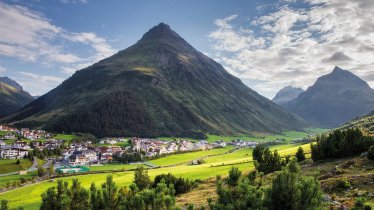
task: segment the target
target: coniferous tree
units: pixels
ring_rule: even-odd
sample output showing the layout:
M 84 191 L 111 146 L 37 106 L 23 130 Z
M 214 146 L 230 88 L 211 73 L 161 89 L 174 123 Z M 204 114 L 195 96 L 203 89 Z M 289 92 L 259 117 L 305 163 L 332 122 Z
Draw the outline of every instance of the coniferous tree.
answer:
M 72 186 L 69 192 L 69 194 L 71 199 L 70 208 L 72 210 L 86 210 L 90 207 L 89 196 L 89 192 L 84 188 L 83 188 L 78 180 L 79 179 L 73 179 L 72 182 Z
M 113 210 L 117 209 L 118 205 L 118 188 L 114 182 L 113 183 L 113 178 L 110 174 L 107 178 L 106 182 L 102 185 L 102 189 L 103 201 L 104 205 L 106 208 L 107 209 Z
M 227 183 L 231 186 L 236 186 L 238 185 L 241 174 L 241 172 L 238 167 L 232 167 L 230 171 L 229 172 L 229 177 L 228 175 Z
M 298 162 L 304 161 L 306 159 L 304 151 L 302 147 L 299 147 L 297 151 L 296 156 Z
M 147 188 L 151 185 L 151 181 L 149 176 L 148 175 L 148 171 L 142 166 L 135 169 L 134 182 L 140 190 L 146 189 Z

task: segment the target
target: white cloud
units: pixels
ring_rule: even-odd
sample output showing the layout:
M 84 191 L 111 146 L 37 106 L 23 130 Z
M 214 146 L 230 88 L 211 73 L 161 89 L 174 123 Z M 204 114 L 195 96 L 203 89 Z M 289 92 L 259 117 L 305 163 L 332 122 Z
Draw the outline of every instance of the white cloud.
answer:
M 24 7 L 15 5 L 10 5 L 0 2 L 0 26 L 1 30 L 0 39 L 0 55 L 17 58 L 23 61 L 30 62 L 38 62 L 46 64 L 55 63 L 61 65 L 61 69 L 79 67 L 83 64 L 91 64 L 101 59 L 113 54 L 117 51 L 112 48 L 104 38 L 98 36 L 94 33 L 90 33 L 84 32 L 80 33 L 68 31 L 52 23 L 41 14 Z M 65 47 L 68 43 L 82 44 L 94 49 L 94 54 L 83 57 L 71 52 Z M 76 1 L 77 2 L 85 3 L 86 1 L 81 1 Z M 69 70 L 69 74 L 75 72 Z
M 7 70 L 5 67 L 1 66 L 0 67 L 0 73 L 6 72 Z
M 374 84 L 374 77 L 367 76 L 374 70 L 374 62 L 373 58 L 374 48 L 374 12 L 374 2 L 363 0 L 307 0 L 308 7 L 303 9 L 295 8 L 285 5 L 280 5 L 278 11 L 253 19 L 248 23 L 239 27 L 233 22 L 238 15 L 216 20 L 217 29 L 211 32 L 209 36 L 213 43 L 213 48 L 219 56 L 220 61 L 231 73 L 245 81 L 256 81 L 247 83 L 253 88 L 268 97 L 274 96 L 276 91 L 287 85 L 292 85 L 306 88 L 314 83 L 316 78 L 331 71 L 336 64 L 368 80 L 369 84 Z M 243 31 L 251 31 L 251 33 L 243 33 Z
M 51 88 L 55 87 L 62 83 L 62 81 L 65 79 L 63 78 L 53 76 L 39 75 L 33 73 L 27 72 L 22 72 L 22 71 L 18 73 L 17 78 L 17 82 L 19 82 L 23 88 L 31 94 L 35 96 L 44 94 L 49 91 L 51 90 Z
M 75 4 L 79 3 L 83 4 L 87 4 L 89 2 L 86 0 L 61 0 L 59 1 L 65 4 Z

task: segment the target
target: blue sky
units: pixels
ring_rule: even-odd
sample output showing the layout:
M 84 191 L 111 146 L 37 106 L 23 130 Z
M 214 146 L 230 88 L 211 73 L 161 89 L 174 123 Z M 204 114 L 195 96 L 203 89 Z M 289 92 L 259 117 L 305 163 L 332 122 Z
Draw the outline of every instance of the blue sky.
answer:
M 166 23 L 196 48 L 221 63 L 229 72 L 238 77 L 249 86 L 270 99 L 276 91 L 287 85 L 291 85 L 306 88 L 314 82 L 316 78 L 331 71 L 335 65 L 349 69 L 373 85 L 374 79 L 372 55 L 374 48 L 373 34 L 374 28 L 372 11 L 374 4 L 364 0 L 244 0 L 240 1 L 222 0 L 191 0 L 187 1 L 171 0 L 135 0 L 131 1 L 121 0 L 15 0 L 0 2 L 0 76 L 8 76 L 16 80 L 34 95 L 41 95 L 55 87 L 76 71 L 128 47 L 136 42 L 147 30 L 161 22 Z

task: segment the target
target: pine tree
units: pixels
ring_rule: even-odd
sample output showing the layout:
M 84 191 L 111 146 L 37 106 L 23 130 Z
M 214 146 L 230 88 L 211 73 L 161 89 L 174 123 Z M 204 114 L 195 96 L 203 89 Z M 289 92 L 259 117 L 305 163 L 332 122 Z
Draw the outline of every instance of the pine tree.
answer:
M 304 161 L 306 159 L 304 151 L 302 147 L 299 147 L 297 151 L 296 156 L 298 162 Z
M 140 191 L 147 188 L 151 185 L 151 181 L 149 176 L 148 175 L 148 171 L 142 167 L 142 166 L 135 169 L 134 182 L 136 184 Z

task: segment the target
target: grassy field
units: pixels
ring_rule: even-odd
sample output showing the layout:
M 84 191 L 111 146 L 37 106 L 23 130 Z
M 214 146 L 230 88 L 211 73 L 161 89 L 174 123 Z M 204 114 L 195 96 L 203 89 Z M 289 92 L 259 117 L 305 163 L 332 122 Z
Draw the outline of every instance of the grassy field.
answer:
M 146 168 L 148 167 L 142 164 L 104 164 L 106 165 L 95 166 L 91 166 L 89 167 L 90 171 L 117 171 L 124 170 L 122 171 L 138 168 L 136 167 L 142 166 Z
M 178 164 L 192 161 L 193 160 L 199 159 L 206 156 L 213 155 L 223 154 L 227 152 L 232 149 L 234 148 L 230 146 L 228 146 L 228 147 L 209 150 L 204 151 L 192 152 L 181 154 L 177 154 L 168 156 L 153 160 L 149 161 L 150 162 L 158 166 L 165 166 Z
M 76 136 L 71 134 L 57 134 L 54 138 L 54 139 L 61 140 L 71 141 L 72 140 L 75 138 L 76 138 Z
M 16 164 L 16 161 L 18 160 L 0 159 L 0 174 L 4 174 L 8 173 L 17 172 L 23 170 L 25 170 L 31 167 L 32 163 L 27 159 L 20 159 L 20 164 Z
M 15 181 L 20 182 L 20 178 L 22 177 L 26 179 L 30 179 L 37 175 L 36 172 L 37 174 L 36 170 L 35 172 L 32 172 L 25 175 L 18 175 L 20 174 L 5 176 L 0 176 L 0 188 L 2 188 L 6 187 L 7 183 L 13 184 L 12 183 Z M 1 199 L 1 195 L 0 197 Z
M 194 180 L 199 179 L 205 180 L 205 179 L 219 175 L 225 175 L 232 166 L 236 166 L 245 172 L 253 169 L 254 167 L 252 162 L 246 163 L 242 163 L 243 159 L 251 160 L 251 149 L 240 149 L 232 153 L 224 154 L 231 148 L 224 148 L 220 149 L 217 149 L 192 153 L 173 155 L 155 160 L 151 161 L 158 165 L 164 165 L 178 164 L 186 162 L 206 156 L 211 155 L 223 154 L 223 155 L 206 158 L 206 164 L 194 165 L 183 164 L 164 168 L 150 169 L 149 174 L 153 179 L 157 174 L 171 173 L 175 175 Z M 16 208 L 21 206 L 27 209 L 38 209 L 41 199 L 40 194 L 45 191 L 48 187 L 55 186 L 55 182 L 46 181 L 41 183 L 20 188 L 0 194 L 0 198 L 8 200 L 11 208 Z M 114 181 L 121 186 L 130 184 L 133 180 L 133 171 L 128 171 L 126 172 L 104 173 L 83 175 L 61 178 L 62 180 L 70 181 L 74 178 L 78 178 L 84 187 L 89 187 L 90 183 L 94 181 L 98 185 L 104 182 L 107 175 L 113 175 Z M 298 145 L 280 145 L 272 147 L 272 149 L 276 149 L 280 152 L 282 156 L 290 154 L 294 155 L 297 151 Z M 121 169 L 124 165 L 120 165 L 111 165 L 97 166 L 99 170 L 113 170 L 118 167 Z M 303 146 L 304 150 L 308 150 L 309 144 Z M 132 165 L 126 165 L 126 167 L 137 167 Z

